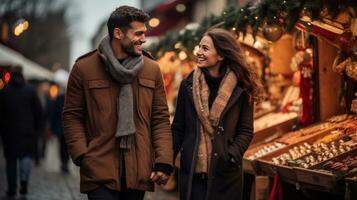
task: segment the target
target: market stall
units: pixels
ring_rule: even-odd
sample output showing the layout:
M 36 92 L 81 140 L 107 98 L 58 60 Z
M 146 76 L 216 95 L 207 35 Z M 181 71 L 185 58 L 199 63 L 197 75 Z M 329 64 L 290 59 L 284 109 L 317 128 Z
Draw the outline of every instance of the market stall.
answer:
M 236 34 L 238 43 L 240 42 L 248 63 L 256 69 L 263 82 L 267 98 L 260 104 L 256 106 L 254 116 L 254 138 L 243 159 L 243 168 L 245 172 L 244 183 L 245 191 L 251 193 L 243 197 L 254 199 L 275 199 L 279 196 L 289 199 L 293 199 L 297 196 L 312 195 L 319 197 L 338 198 L 349 195 L 356 199 L 356 193 L 351 189 L 356 188 L 356 161 L 357 87 L 357 35 L 356 4 L 349 2 L 331 2 L 283 1 L 263 0 L 253 5 L 249 4 L 237 10 L 228 8 L 220 17 L 207 18 L 197 31 L 187 30 L 183 33 L 170 35 L 160 41 L 153 49 L 160 57 L 167 51 L 172 50 L 182 62 L 193 57 L 189 55 L 193 51 L 202 33 L 208 28 L 214 26 L 220 26 L 229 30 Z M 337 182 L 340 187 L 335 187 Z
M 357 70 L 356 59 L 357 48 L 356 35 L 351 34 L 350 26 L 344 26 L 336 27 L 337 21 L 330 23 L 325 20 L 321 22 L 312 21 L 304 16 L 296 26 L 299 39 L 310 30 L 311 38 L 309 43 L 299 46 L 298 51 L 292 59 L 291 66 L 292 71 L 300 74 L 300 95 L 302 99 L 302 109 L 300 121 L 302 125 L 311 125 L 305 128 L 284 134 L 267 141 L 260 140 L 249 148 L 244 157 L 244 164 L 247 172 L 257 175 L 271 177 L 271 184 L 265 188 L 271 198 L 278 195 L 290 198 L 295 195 L 301 195 L 302 192 L 311 191 L 321 197 L 331 195 L 332 198 L 341 198 L 345 196 L 356 198 L 355 193 L 350 189 L 356 186 L 357 126 L 356 106 L 357 98 L 357 77 L 355 71 Z M 282 189 L 287 183 L 293 186 L 293 190 Z M 340 113 L 349 113 L 342 115 L 337 115 Z M 304 38 L 301 42 L 307 41 Z

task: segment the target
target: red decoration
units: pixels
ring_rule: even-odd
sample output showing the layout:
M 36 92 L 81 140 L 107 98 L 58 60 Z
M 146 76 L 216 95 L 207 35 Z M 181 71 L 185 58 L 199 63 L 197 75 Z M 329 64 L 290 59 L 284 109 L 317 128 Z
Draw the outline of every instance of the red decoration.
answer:
M 283 197 L 282 186 L 280 178 L 278 174 L 277 173 L 274 177 L 274 181 L 273 185 L 272 190 L 269 196 L 269 200 L 283 200 Z
M 301 71 L 300 76 L 300 95 L 302 99 L 302 107 L 301 124 L 305 126 L 311 124 L 313 121 L 312 97 L 312 80 L 311 78 L 313 69 L 311 64 L 304 62 L 306 63 L 301 63 L 299 66 L 299 70 Z
M 10 81 L 11 76 L 9 72 L 6 71 L 4 74 L 4 80 L 6 84 Z

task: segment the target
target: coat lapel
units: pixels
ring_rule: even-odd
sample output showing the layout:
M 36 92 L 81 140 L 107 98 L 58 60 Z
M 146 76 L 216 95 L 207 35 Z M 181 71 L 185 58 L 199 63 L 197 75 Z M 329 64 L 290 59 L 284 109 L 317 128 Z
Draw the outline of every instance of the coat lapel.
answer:
M 238 99 L 244 90 L 239 86 L 236 86 L 236 87 L 233 92 L 227 104 L 227 105 L 222 113 L 221 118 L 226 114 L 226 113 Z
M 189 100 L 190 98 L 192 104 L 194 105 L 193 96 L 193 92 L 192 88 L 193 84 L 193 72 L 191 72 L 187 78 L 186 84 L 187 83 L 185 86 L 189 97 Z

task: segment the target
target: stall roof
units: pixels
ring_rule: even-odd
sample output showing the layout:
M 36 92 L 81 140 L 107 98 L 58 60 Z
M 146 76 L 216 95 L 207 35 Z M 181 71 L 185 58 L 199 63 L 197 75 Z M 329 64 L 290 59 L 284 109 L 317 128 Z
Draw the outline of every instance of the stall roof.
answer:
M 26 79 L 43 79 L 52 80 L 53 78 L 53 72 L 43 67 L 27 58 L 26 58 L 21 54 L 20 53 L 9 48 L 1 44 L 0 45 L 0 65 L 7 66 L 18 66 L 22 67 L 24 75 Z

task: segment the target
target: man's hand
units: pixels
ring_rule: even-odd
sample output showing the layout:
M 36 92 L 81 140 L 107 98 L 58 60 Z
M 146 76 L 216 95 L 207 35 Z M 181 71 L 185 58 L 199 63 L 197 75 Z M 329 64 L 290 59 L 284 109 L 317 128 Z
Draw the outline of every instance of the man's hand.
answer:
M 165 185 L 167 182 L 169 178 L 169 176 L 164 173 L 160 171 L 154 171 L 153 173 L 152 171 L 150 178 L 151 180 L 159 185 Z

